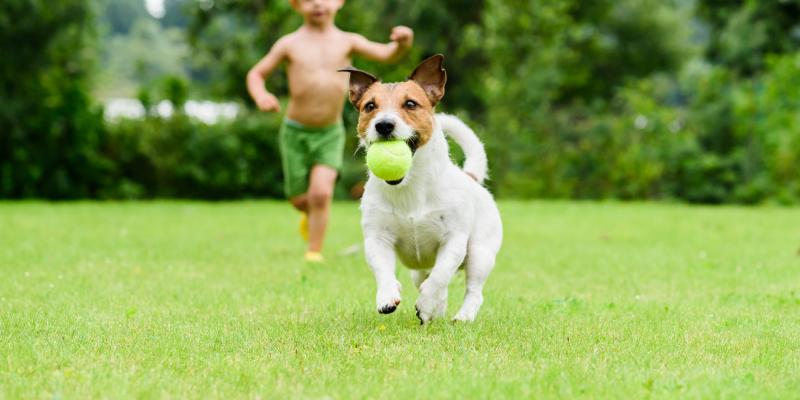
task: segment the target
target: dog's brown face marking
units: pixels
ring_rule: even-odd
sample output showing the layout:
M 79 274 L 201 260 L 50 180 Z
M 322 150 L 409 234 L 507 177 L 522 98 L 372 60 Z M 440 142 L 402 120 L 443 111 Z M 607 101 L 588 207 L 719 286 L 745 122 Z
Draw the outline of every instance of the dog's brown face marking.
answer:
M 363 95 L 359 104 L 359 117 L 357 130 L 362 139 L 374 117 L 381 111 L 392 111 L 397 113 L 403 121 L 411 127 L 418 136 L 417 146 L 423 146 L 430 138 L 433 132 L 433 120 L 434 108 L 421 86 L 412 80 L 400 83 L 383 84 L 379 83 L 373 84 Z
M 447 78 L 446 72 L 443 67 L 443 56 L 439 54 L 428 58 L 418 65 L 412 73 L 406 82 L 383 84 L 374 76 L 366 72 L 350 67 L 340 70 L 340 72 L 350 72 L 349 93 L 350 102 L 359 110 L 359 117 L 357 131 L 362 140 L 366 139 L 367 133 L 375 117 L 384 112 L 395 113 L 413 132 L 414 136 L 410 144 L 413 150 L 426 144 L 433 134 L 433 128 L 434 108 L 444 95 L 444 90 Z

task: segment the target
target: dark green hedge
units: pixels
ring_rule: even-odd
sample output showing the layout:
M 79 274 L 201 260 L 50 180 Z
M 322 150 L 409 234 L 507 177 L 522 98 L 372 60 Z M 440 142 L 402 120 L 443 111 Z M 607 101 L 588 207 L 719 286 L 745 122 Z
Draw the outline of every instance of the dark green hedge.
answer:
M 283 183 L 277 136 L 280 120 L 278 116 L 249 113 L 232 120 L 209 125 L 179 114 L 168 119 L 152 117 L 141 120 L 125 120 L 107 124 L 107 137 L 101 152 L 104 158 L 113 162 L 114 166 L 109 185 L 101 191 L 100 198 L 143 198 L 166 197 L 216 199 L 254 198 L 259 197 L 283 197 Z M 349 156 L 336 192 L 339 197 L 347 197 L 351 187 L 365 176 L 359 160 Z
M 92 44 L 91 26 L 93 21 L 90 4 L 82 0 L 67 0 L 52 2 L 25 0 L 5 0 L 0 3 L 0 198 L 42 197 L 51 198 L 80 198 L 97 196 L 113 165 L 97 152 L 105 138 L 101 111 L 93 106 L 88 91 L 92 60 L 91 53 L 82 50 Z
M 725 79 L 717 77 L 698 83 L 707 93 L 689 110 L 660 105 L 661 90 L 657 81 L 643 82 L 619 94 L 615 114 L 575 109 L 556 111 L 535 125 L 516 132 L 492 132 L 476 124 L 472 124 L 486 141 L 491 168 L 504 170 L 504 174 L 487 182 L 493 191 L 503 197 L 654 199 L 673 199 L 701 203 L 755 203 L 772 200 L 795 204 L 800 198 L 800 176 L 797 169 L 800 145 L 796 131 L 795 105 L 785 104 L 785 83 L 789 81 L 793 61 L 787 58 L 773 63 L 780 74 L 754 91 L 731 96 L 717 94 Z M 15 158 L 4 161 L 2 175 L 3 198 L 41 197 L 55 199 L 84 198 L 128 199 L 133 198 L 185 198 L 218 199 L 282 197 L 282 174 L 277 142 L 279 116 L 247 112 L 232 120 L 209 125 L 179 114 L 167 119 L 152 117 L 101 124 L 101 113 L 82 113 L 78 121 L 87 129 L 71 130 L 51 136 L 18 136 L 29 141 L 11 150 Z M 349 126 L 345 165 L 337 187 L 337 198 L 347 198 L 365 177 L 362 155 L 355 153 L 355 138 Z M 709 130 L 722 124 L 716 134 Z
M 412 25 L 418 33 L 413 52 L 398 65 L 357 64 L 390 80 L 401 78 L 424 56 L 438 51 L 447 54 L 448 86 L 442 108 L 464 116 L 484 139 L 488 151 L 492 190 L 500 197 L 605 199 L 673 199 L 702 203 L 800 202 L 800 45 L 793 34 L 798 6 L 790 2 L 719 3 L 699 0 L 694 8 L 655 0 L 597 1 L 412 1 L 401 9 L 390 1 L 379 6 L 365 0 L 345 6 L 339 19 L 345 28 L 379 39 L 388 33 L 384 20 Z M 90 97 L 94 19 L 88 1 L 8 0 L 0 2 L 0 55 L 0 94 L 0 198 L 129 198 L 184 197 L 211 199 L 281 196 L 281 168 L 275 142 L 280 116 L 246 111 L 235 120 L 209 126 L 180 114 L 170 119 L 149 118 L 108 123 Z M 209 81 L 221 82 L 223 98 L 245 97 L 244 72 L 276 37 L 296 28 L 298 18 L 284 1 L 236 0 L 206 11 L 196 10 L 195 49 L 219 67 Z M 364 176 L 363 161 L 354 155 L 353 110 L 349 106 L 344 114 L 349 127 L 346 163 L 336 194 L 345 198 Z M 197 85 L 165 77 L 164 97 L 181 103 Z M 238 29 L 220 33 L 214 19 L 244 17 L 245 26 L 260 26 L 259 37 Z M 285 81 L 279 73 L 270 80 L 270 88 L 285 95 Z M 695 23 L 706 22 L 709 38 L 694 38 Z
M 103 190 L 102 196 L 131 198 L 152 197 L 177 197 L 214 199 L 248 197 L 277 197 L 281 195 L 280 161 L 277 148 L 274 119 L 260 116 L 247 116 L 228 122 L 212 125 L 194 121 L 181 114 L 169 119 L 149 118 L 142 120 L 125 120 L 107 125 L 108 133 L 106 144 L 102 150 L 104 156 L 114 162 L 113 183 Z
M 769 201 L 793 205 L 800 201 L 800 97 L 800 75 L 797 70 L 800 53 L 768 57 L 766 72 L 757 78 L 743 80 L 721 68 L 714 68 L 686 74 L 678 80 L 663 76 L 638 80 L 620 89 L 608 111 L 576 106 L 535 111 L 524 117 L 529 125 L 518 125 L 512 116 L 494 121 L 489 125 L 505 129 L 485 131 L 490 161 L 495 170 L 494 192 L 509 197 L 603 199 L 675 199 L 695 203 L 730 203 L 751 204 Z M 501 119 L 503 109 L 492 111 Z

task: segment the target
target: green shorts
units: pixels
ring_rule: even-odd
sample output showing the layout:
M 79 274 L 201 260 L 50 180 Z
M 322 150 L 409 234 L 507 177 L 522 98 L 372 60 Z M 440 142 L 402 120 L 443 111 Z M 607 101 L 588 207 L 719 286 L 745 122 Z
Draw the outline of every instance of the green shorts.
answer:
M 305 126 L 289 119 L 284 119 L 279 132 L 279 145 L 281 154 L 284 177 L 284 190 L 287 197 L 291 198 L 305 193 L 308 189 L 311 168 L 315 165 L 325 165 L 339 170 L 342 164 L 345 141 L 345 132 L 343 124 L 340 122 L 330 126 L 318 128 Z

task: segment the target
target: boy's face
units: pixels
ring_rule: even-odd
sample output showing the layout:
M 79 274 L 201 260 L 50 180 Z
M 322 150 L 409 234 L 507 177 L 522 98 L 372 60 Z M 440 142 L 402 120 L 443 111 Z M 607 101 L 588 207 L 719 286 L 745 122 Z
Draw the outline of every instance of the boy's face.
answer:
M 328 22 L 335 17 L 337 11 L 343 6 L 344 0 L 291 0 L 292 7 L 308 21 L 315 24 L 320 24 Z

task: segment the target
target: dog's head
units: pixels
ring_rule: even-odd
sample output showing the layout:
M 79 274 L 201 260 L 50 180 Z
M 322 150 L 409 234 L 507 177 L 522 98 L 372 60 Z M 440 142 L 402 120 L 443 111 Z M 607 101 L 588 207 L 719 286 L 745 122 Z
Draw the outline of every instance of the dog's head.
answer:
M 376 141 L 401 139 L 405 141 L 413 152 L 426 144 L 433 134 L 434 124 L 434 108 L 443 96 L 446 80 L 446 72 L 442 66 L 444 58 L 440 53 L 425 60 L 418 65 L 406 81 L 394 83 L 382 83 L 374 76 L 366 72 L 353 68 L 347 68 L 339 71 L 350 73 L 349 88 L 349 100 L 359 112 L 357 131 L 362 145 L 367 146 Z

